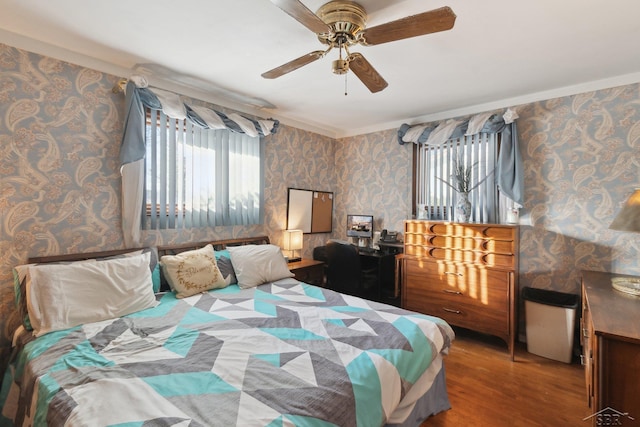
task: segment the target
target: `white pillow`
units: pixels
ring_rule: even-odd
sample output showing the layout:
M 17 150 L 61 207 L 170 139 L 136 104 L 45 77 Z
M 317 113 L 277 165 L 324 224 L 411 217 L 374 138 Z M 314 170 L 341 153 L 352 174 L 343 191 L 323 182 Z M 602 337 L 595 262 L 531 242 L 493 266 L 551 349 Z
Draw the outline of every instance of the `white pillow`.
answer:
M 295 275 L 289 271 L 287 262 L 278 246 L 268 244 L 264 245 L 248 245 L 231 247 L 227 247 L 231 257 L 231 261 L 237 278 L 239 287 L 243 289 L 257 286 L 264 283 L 273 282 L 285 278 L 293 277 Z
M 171 287 L 176 293 L 176 298 L 183 298 L 213 289 L 222 288 L 228 286 L 216 263 L 215 255 L 212 244 L 209 244 L 204 247 L 199 249 L 183 252 L 176 255 L 166 255 L 161 258 L 161 268 L 167 280 Z
M 77 262 L 69 264 L 45 264 L 29 266 L 29 272 L 31 279 L 26 288 L 28 313 L 36 336 L 40 336 L 48 332 L 65 329 L 83 324 L 116 318 L 158 305 L 153 292 L 151 273 L 149 267 L 150 253 L 97 262 Z

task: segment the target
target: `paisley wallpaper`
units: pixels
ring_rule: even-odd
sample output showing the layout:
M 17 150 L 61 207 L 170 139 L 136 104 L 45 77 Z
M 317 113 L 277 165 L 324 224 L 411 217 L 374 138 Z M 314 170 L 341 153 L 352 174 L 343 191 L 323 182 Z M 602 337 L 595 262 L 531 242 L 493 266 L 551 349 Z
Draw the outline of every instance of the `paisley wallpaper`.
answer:
M 518 110 L 521 117 L 518 123 L 525 170 L 525 204 L 521 240 L 520 285 L 556 289 L 579 294 L 580 270 L 595 270 L 640 275 L 640 233 L 627 233 L 609 230 L 608 226 L 635 188 L 640 188 L 640 85 L 635 84 L 536 103 Z
M 334 209 L 334 214 L 337 225 L 334 229 L 334 238 L 346 239 L 346 214 L 370 214 L 374 216 L 374 230 L 379 231 L 384 228 L 399 231 L 403 230 L 403 221 L 411 216 L 412 148 L 410 144 L 400 145 L 396 142 L 397 129 L 337 140 L 335 162 L 336 187 L 338 192 Z
M 120 178 L 118 163 L 124 96 L 111 91 L 118 77 L 0 44 L 0 328 L 13 302 L 11 266 L 22 263 L 30 256 L 123 248 L 120 224 Z M 577 293 L 580 269 L 603 270 L 640 275 L 640 235 L 607 230 L 610 222 L 635 187 L 640 187 L 640 85 L 636 84 L 519 106 L 519 131 L 525 170 L 526 201 L 521 213 L 520 284 Z M 337 140 L 283 125 L 276 134 L 265 138 L 265 224 L 248 227 L 222 227 L 175 232 L 148 232 L 143 239 L 147 245 L 153 245 L 266 234 L 274 244 L 281 244 L 286 220 L 287 188 L 291 187 L 334 192 L 333 234 L 305 235 L 303 255 L 311 258 L 313 247 L 323 244 L 330 237 L 344 239 L 347 213 L 374 214 L 377 229 L 402 230 L 402 221 L 411 215 L 411 146 L 396 143 L 396 129 Z M 1 333 L 0 356 L 5 360 L 7 339 Z

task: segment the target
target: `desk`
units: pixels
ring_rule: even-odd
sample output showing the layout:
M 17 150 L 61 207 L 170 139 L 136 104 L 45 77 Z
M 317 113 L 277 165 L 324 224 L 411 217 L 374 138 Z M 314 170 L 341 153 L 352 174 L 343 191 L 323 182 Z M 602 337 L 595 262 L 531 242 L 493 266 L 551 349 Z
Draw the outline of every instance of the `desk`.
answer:
M 385 249 L 378 251 L 367 251 L 360 249 L 359 255 L 361 270 L 366 279 L 374 281 L 371 287 L 372 291 L 360 296 L 377 301 L 400 307 L 400 297 L 399 292 L 396 292 L 396 253 L 402 253 L 403 247 L 394 247 L 391 249 Z M 316 262 L 324 266 L 328 261 L 324 246 L 319 246 L 314 249 L 314 256 L 317 260 Z M 289 269 L 293 272 L 295 268 L 300 268 L 294 263 L 289 263 Z M 309 260 L 303 260 L 300 262 L 311 261 Z
M 378 251 L 374 252 L 361 252 L 359 253 L 361 264 L 361 268 L 363 272 L 368 271 L 376 271 L 375 279 L 373 299 L 377 301 L 398 306 L 400 305 L 400 300 L 399 295 L 396 295 L 395 288 L 395 268 L 396 262 L 394 253 L 387 253 Z
M 380 241 L 379 240 L 378 245 L 380 248 L 380 252 L 384 253 L 385 254 L 396 254 L 403 253 L 403 249 L 404 245 L 403 242 L 386 242 Z

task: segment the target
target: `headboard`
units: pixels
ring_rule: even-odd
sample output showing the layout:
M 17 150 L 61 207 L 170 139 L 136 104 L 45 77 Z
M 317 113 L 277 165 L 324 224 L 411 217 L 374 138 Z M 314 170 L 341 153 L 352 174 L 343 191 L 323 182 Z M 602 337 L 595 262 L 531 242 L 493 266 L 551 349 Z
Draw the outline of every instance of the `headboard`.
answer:
M 270 244 L 269 236 L 258 236 L 256 237 L 251 237 L 230 239 L 193 243 L 192 242 L 179 244 L 167 245 L 162 245 L 157 247 L 159 257 L 166 255 L 172 255 L 189 250 L 200 248 L 208 244 L 212 244 L 215 250 L 220 250 L 230 246 L 238 246 L 252 244 Z M 32 257 L 28 259 L 28 263 L 41 263 L 67 261 L 74 261 L 113 256 L 134 251 L 142 248 L 130 248 L 126 249 L 120 249 L 96 252 L 79 253 L 37 257 Z

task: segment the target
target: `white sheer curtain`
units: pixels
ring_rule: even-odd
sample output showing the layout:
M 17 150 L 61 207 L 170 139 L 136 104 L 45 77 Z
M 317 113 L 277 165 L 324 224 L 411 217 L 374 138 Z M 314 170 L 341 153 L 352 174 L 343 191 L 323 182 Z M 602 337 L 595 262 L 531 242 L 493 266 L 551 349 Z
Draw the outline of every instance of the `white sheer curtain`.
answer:
M 144 229 L 170 229 L 228 225 L 257 224 L 260 220 L 261 190 L 261 156 L 260 138 L 223 129 L 205 129 L 189 121 L 169 117 L 159 110 L 149 110 L 146 137 L 145 189 L 142 212 Z

